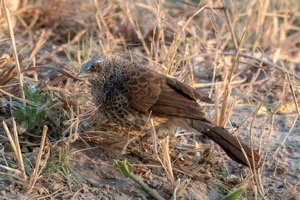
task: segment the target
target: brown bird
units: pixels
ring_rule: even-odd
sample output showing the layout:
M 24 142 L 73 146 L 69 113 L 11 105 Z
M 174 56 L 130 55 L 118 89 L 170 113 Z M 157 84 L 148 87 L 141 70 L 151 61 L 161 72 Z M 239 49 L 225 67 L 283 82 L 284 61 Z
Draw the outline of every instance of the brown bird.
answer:
M 92 95 L 95 104 L 104 115 L 119 125 L 134 130 L 140 130 L 145 127 L 151 112 L 151 116 L 165 119 L 165 123 L 169 123 L 187 129 L 194 129 L 204 134 L 218 144 L 227 154 L 232 159 L 239 163 L 256 168 L 260 166 L 261 156 L 247 145 L 241 142 L 237 137 L 232 135 L 226 130 L 216 125 L 208 119 L 197 102 L 199 100 L 210 103 L 211 99 L 206 95 L 194 89 L 188 85 L 173 78 L 164 75 L 115 55 L 102 55 L 89 61 L 82 67 L 81 72 L 88 72 Z

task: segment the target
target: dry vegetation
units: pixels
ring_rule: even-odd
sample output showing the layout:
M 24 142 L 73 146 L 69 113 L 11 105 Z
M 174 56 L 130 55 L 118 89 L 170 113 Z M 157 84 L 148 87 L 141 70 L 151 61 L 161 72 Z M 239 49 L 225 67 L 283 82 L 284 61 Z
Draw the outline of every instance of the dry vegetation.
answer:
M 12 11 L 7 13 L 1 0 L 0 29 L 0 180 L 0 198 L 67 199 L 87 198 L 94 199 L 172 199 L 219 199 L 242 185 L 243 199 L 299 199 L 300 193 L 300 124 L 299 120 L 300 86 L 300 5 L 298 0 L 290 1 L 251 0 L 247 1 L 205 1 L 189 0 L 180 1 L 162 0 L 131 0 L 127 1 L 117 0 L 71 0 L 59 1 L 25 0 L 20 2 L 11 0 L 12 5 L 6 5 Z M 218 123 L 247 141 L 264 156 L 263 166 L 257 171 L 252 171 L 232 161 L 214 144 L 201 136 L 179 130 L 170 130 L 167 137 L 157 136 L 154 130 L 144 133 L 129 133 L 102 118 L 96 111 L 91 100 L 88 83 L 75 78 L 83 63 L 92 56 L 112 52 L 179 79 L 209 94 L 215 101 L 215 105 L 203 105 L 208 115 Z M 132 174 L 157 191 L 150 191 L 151 196 L 131 180 L 123 176 L 116 166 L 115 159 L 128 160 L 133 165 Z

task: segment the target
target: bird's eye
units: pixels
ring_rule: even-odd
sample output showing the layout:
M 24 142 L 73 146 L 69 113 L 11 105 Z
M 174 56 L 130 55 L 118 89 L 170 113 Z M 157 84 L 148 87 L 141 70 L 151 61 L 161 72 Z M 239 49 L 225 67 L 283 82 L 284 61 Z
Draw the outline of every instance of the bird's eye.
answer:
M 99 65 L 96 63 L 92 65 L 89 70 L 92 72 L 95 72 L 98 67 L 99 69 Z

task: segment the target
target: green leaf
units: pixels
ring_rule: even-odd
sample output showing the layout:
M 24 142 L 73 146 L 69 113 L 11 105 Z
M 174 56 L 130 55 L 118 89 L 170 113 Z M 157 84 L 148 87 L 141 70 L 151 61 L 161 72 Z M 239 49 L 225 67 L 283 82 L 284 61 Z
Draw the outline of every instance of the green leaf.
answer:
M 25 132 L 26 130 L 31 129 L 35 130 L 36 134 L 40 135 L 42 132 L 42 128 L 43 124 L 49 122 L 49 119 L 46 112 L 43 108 L 42 105 L 43 105 L 48 102 L 47 96 L 46 94 L 41 92 L 38 88 L 31 86 L 29 86 L 25 91 L 25 95 L 27 100 L 34 102 L 36 105 L 27 104 L 26 107 L 20 107 L 13 111 L 13 115 L 16 119 L 17 123 L 20 124 L 20 130 L 21 132 Z
M 191 2 L 195 4 L 195 5 L 199 5 L 201 0 L 191 0 Z
M 222 200 L 235 200 L 242 195 L 247 188 L 248 187 L 248 183 L 243 184 L 241 187 L 240 187 L 235 190 L 224 197 L 223 196 Z
M 18 130 L 19 134 L 25 133 L 24 132 L 28 129 L 29 125 L 27 121 L 23 121 L 20 126 L 19 128 L 19 132 Z
M 117 166 L 121 172 L 125 177 L 129 177 L 131 174 L 133 170 L 132 171 L 132 166 L 130 165 L 131 164 L 126 161 L 128 160 L 120 161 L 119 160 L 115 161 L 115 162 Z

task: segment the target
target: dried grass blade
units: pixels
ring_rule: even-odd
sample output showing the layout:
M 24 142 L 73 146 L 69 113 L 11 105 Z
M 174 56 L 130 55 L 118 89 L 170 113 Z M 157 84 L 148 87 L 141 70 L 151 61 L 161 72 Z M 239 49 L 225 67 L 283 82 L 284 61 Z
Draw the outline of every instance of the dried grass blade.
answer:
M 44 69 L 46 68 L 55 70 L 66 76 L 75 80 L 82 80 L 78 78 L 66 71 L 60 68 L 49 66 L 35 66 L 37 67 L 28 68 L 24 70 L 22 70 L 22 73 L 33 71 L 36 71 L 40 69 Z
M 16 147 L 18 159 L 22 174 L 24 179 L 28 178 L 27 177 L 25 171 L 25 170 L 22 154 L 20 147 L 19 141 L 18 138 L 17 128 L 16 123 L 13 117 L 13 125 L 15 145 Z
M 36 164 L 33 172 L 31 177 L 30 184 L 30 188 L 28 192 L 28 194 L 31 193 L 32 190 L 34 186 L 38 179 L 38 177 L 43 168 L 43 166 L 40 170 L 39 168 L 41 161 L 42 154 L 44 149 L 46 137 L 48 129 L 49 128 L 45 125 L 43 128 L 43 131 L 40 146 L 39 152 L 36 160 Z
M 4 120 L 3 122 L 3 126 L 6 134 L 12 147 L 15 154 L 20 168 L 24 179 L 26 179 L 26 174 L 24 173 L 26 172 L 21 170 L 23 169 L 24 171 L 24 168 L 23 160 L 22 160 L 19 158 L 23 156 L 18 153 L 21 152 L 20 149 L 18 151 L 19 145 L 17 147 L 12 137 L 11 138 L 11 134 L 6 123 L 5 122 Z
M 14 34 L 9 10 L 6 5 L 5 0 L 2 0 L 3 7 L 5 11 L 4 14 L 5 14 L 9 29 L 11 42 L 13 49 L 13 55 L 16 63 L 17 69 L 18 78 L 19 82 L 19 88 L 21 95 L 21 96 L 24 101 L 21 102 L 25 105 L 26 105 L 25 98 L 25 93 L 23 89 L 23 75 L 21 72 L 21 70 L 19 62 L 18 55 L 16 47 Z

